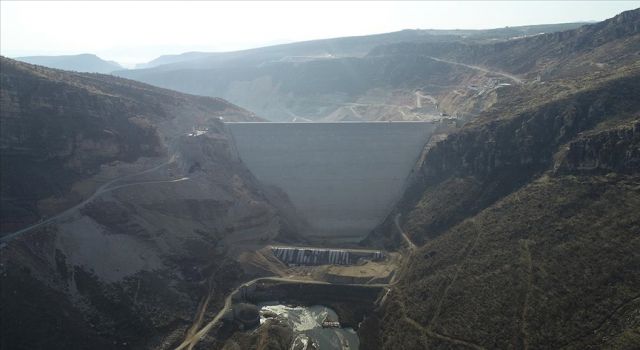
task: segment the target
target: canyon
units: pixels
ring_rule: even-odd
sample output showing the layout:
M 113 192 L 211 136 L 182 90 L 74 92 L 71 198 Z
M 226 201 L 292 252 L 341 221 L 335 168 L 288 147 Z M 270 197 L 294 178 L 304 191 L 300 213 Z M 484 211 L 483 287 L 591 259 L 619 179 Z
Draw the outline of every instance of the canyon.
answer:
M 636 348 L 640 342 L 638 310 L 640 306 L 640 97 L 640 10 L 635 9 L 599 23 L 557 27 L 542 35 L 529 28 L 514 39 L 511 32 L 435 33 L 408 32 L 370 38 L 343 38 L 330 59 L 315 50 L 317 42 L 246 52 L 199 56 L 195 61 L 166 57 L 170 64 L 120 74 L 146 83 L 115 76 L 64 71 L 1 58 L 2 184 L 0 254 L 2 348 L 28 349 L 73 348 L 110 349 L 312 349 L 313 336 L 303 342 L 295 325 L 263 304 L 275 304 L 286 310 L 328 308 L 329 324 L 353 329 L 361 349 Z M 231 96 L 244 107 L 256 107 L 257 115 L 222 99 L 167 90 L 147 83 L 208 95 Z

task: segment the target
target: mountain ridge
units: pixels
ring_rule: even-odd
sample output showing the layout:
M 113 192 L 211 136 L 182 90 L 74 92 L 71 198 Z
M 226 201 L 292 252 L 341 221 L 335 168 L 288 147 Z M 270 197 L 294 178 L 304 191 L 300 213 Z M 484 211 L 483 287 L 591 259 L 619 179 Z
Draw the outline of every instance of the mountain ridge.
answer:
M 39 56 L 28 56 L 16 57 L 15 60 L 21 61 L 27 63 L 45 66 L 51 68 L 90 73 L 101 73 L 108 74 L 118 70 L 124 69 L 121 65 L 114 61 L 110 61 L 104 60 L 93 54 L 78 54 L 76 55 L 61 55 Z
M 540 30 L 545 31 L 553 31 L 576 27 L 584 24 L 587 22 L 573 22 L 568 23 L 531 25 L 488 29 L 469 30 L 463 29 L 405 29 L 393 32 L 367 35 L 362 35 L 319 39 L 259 47 L 236 51 L 216 52 L 188 52 L 172 55 L 163 55 L 145 64 L 150 64 L 154 62 L 167 62 L 167 59 L 178 59 L 179 61 L 170 62 L 167 64 L 204 59 L 210 57 L 227 55 L 231 56 L 272 51 L 280 51 L 285 52 L 288 47 L 291 51 L 290 55 L 311 54 L 304 49 L 316 45 L 325 49 L 311 49 L 317 53 L 322 53 L 343 56 L 347 55 L 339 49 L 349 43 L 351 47 L 354 43 L 365 48 L 353 52 L 353 48 L 349 48 L 349 55 L 361 55 L 365 53 L 366 49 L 372 45 L 378 45 L 387 40 L 396 41 L 417 40 L 424 36 L 428 40 L 438 40 L 437 36 L 448 40 L 455 38 L 463 39 L 471 37 L 486 38 L 496 41 L 496 37 L 504 39 L 514 36 L 538 34 Z M 166 64 L 153 64 L 153 66 L 139 67 L 144 69 L 157 67 Z

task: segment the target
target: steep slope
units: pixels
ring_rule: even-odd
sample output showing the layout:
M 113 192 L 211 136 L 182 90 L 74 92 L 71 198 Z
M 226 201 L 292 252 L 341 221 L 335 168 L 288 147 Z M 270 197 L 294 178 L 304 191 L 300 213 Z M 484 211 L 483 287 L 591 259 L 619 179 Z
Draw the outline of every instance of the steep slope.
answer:
M 77 55 L 43 56 L 33 56 L 17 57 L 16 60 L 32 64 L 39 65 L 51 68 L 81 72 L 96 73 L 102 73 L 107 74 L 117 70 L 121 70 L 124 68 L 116 62 L 104 60 L 93 54 L 81 54 Z
M 276 209 L 267 199 L 261 187 L 239 160 L 229 135 L 218 117 L 257 120 L 253 115 L 222 100 L 186 95 L 110 76 L 72 73 L 30 65 L 2 58 L 2 223 L 11 233 L 0 237 L 0 322 L 2 326 L 1 348 L 14 349 L 149 349 L 167 349 L 179 342 L 205 300 L 211 312 L 220 308 L 226 293 L 242 281 L 251 278 L 234 259 L 249 246 L 268 244 L 285 226 Z M 29 224 L 22 211 L 34 208 L 34 217 L 47 213 L 38 223 Z
M 637 171 L 631 175 L 612 173 L 606 176 L 543 176 L 427 243 L 416 252 L 401 282 L 386 307 L 382 323 L 383 334 L 380 340 L 383 348 L 499 348 L 634 349 L 639 343 L 637 310 L 640 305 L 640 281 L 637 272 L 640 267 L 639 251 L 640 209 L 640 178 Z
M 531 84 L 522 88 L 521 93 L 507 96 L 463 128 L 430 148 L 427 152 L 413 187 L 408 190 L 397 212 L 402 218 L 400 226 L 419 247 L 411 256 L 397 286 L 390 294 L 383 311 L 369 322 L 370 348 L 405 349 L 495 348 L 634 349 L 640 344 L 638 310 L 640 299 L 640 239 L 640 90 L 640 67 L 637 62 L 617 61 L 612 55 L 613 68 L 606 72 L 572 73 L 567 77 L 557 76 L 545 84 Z M 597 26 L 602 31 L 590 32 L 593 38 L 616 32 L 615 41 L 637 45 L 639 35 L 624 28 L 637 27 L 637 17 L 625 13 Z M 543 54 L 537 59 L 552 62 L 547 68 L 558 71 L 567 62 L 576 62 L 584 53 L 578 50 L 559 61 L 554 53 Z M 591 53 L 607 50 L 612 41 L 606 40 L 590 48 Z M 549 35 L 549 47 L 561 47 L 562 43 Z M 562 34 L 570 47 L 575 39 L 574 34 Z M 387 232 L 392 232 L 393 220 L 389 218 Z M 554 52 L 544 46 L 542 52 Z
M 11 231 L 51 213 L 38 202 L 49 197 L 68 197 L 73 184 L 98 172 L 100 166 L 115 161 L 134 161 L 139 158 L 163 155 L 175 136 L 188 132 L 194 127 L 220 116 L 233 120 L 257 120 L 252 114 L 222 100 L 186 95 L 114 77 L 58 71 L 2 58 L 0 81 L 1 124 L 1 153 L 3 176 L 1 191 L 2 199 L 2 232 Z M 71 204 L 80 198 L 68 198 Z M 76 197 L 83 197 L 83 193 L 75 193 Z M 52 208 L 54 212 L 61 208 Z

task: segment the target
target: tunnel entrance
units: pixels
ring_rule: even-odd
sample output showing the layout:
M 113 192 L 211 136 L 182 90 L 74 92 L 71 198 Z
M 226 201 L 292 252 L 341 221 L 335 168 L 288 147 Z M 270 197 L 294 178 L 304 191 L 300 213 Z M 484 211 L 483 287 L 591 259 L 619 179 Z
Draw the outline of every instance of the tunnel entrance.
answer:
M 261 183 L 278 187 L 286 193 L 298 212 L 310 225 L 309 231 L 300 233 L 308 238 L 337 241 L 360 241 L 386 217 L 404 190 L 407 180 L 430 136 L 436 128 L 436 124 L 429 122 L 342 122 L 338 123 L 226 123 L 242 161 Z

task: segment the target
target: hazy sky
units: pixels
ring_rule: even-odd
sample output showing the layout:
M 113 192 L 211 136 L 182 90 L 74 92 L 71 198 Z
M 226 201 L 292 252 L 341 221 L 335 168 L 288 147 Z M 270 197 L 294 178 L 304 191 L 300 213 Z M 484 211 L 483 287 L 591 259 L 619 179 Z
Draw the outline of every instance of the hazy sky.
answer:
M 520 25 L 602 20 L 613 16 L 622 11 L 640 7 L 640 1 L 564 2 L 545 1 L 537 2 L 362 2 L 171 2 L 165 1 L 119 2 L 32 2 L 0 1 L 0 53 L 6 56 L 94 53 L 104 58 L 127 64 L 148 61 L 162 54 L 170 54 L 188 51 L 226 51 L 301 40 L 387 32 L 410 28 L 433 29 L 478 29 Z

